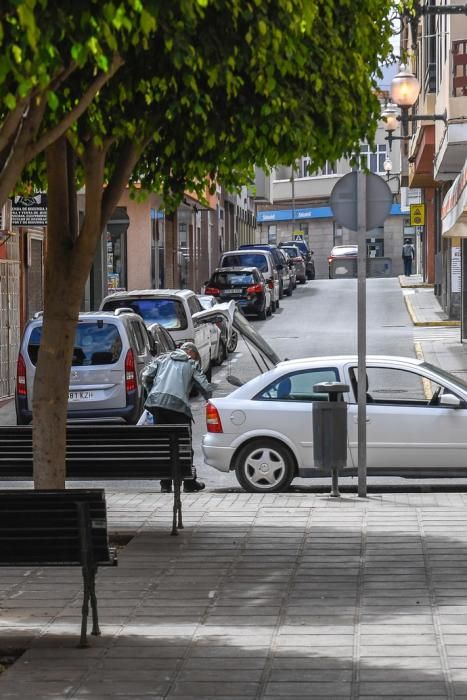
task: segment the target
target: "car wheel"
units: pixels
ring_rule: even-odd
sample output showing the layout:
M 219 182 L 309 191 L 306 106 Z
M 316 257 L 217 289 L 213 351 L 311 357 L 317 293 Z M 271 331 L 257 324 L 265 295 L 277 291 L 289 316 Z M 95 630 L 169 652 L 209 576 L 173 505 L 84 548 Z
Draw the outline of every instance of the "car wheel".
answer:
M 286 292 L 285 293 L 288 297 L 292 296 L 292 294 L 293 288 L 290 284 Z
M 235 471 L 237 480 L 244 490 L 248 492 L 270 493 L 283 491 L 289 486 L 295 475 L 293 458 L 288 448 L 279 442 L 268 438 L 259 438 L 251 441 L 240 450 L 236 459 Z
M 306 276 L 305 278 L 301 278 L 300 281 L 301 284 L 306 284 L 307 280 Z
M 278 298 L 275 303 L 275 308 L 276 312 L 278 310 L 280 305 L 279 300 Z
M 228 353 L 233 353 L 236 349 L 238 342 L 238 334 L 233 328 L 232 330 L 230 340 L 227 346 L 227 349 Z
M 279 289 L 279 299 L 282 299 L 284 295 L 283 286 L 282 282 L 281 284 L 280 282 Z
M 268 307 L 267 312 L 267 316 L 270 317 L 272 316 L 272 302 L 271 302 Z
M 266 304 L 265 304 L 261 311 L 258 314 L 258 319 L 261 320 L 266 320 L 267 318 L 267 311 Z
M 208 368 L 205 372 L 205 375 L 209 382 L 211 382 L 212 374 L 212 369 L 211 360 Z

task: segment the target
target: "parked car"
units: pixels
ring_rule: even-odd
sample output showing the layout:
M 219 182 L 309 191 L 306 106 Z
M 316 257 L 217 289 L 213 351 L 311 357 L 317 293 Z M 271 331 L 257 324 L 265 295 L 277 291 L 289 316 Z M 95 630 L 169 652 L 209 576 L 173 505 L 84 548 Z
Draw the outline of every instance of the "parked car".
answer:
M 297 285 L 297 278 L 296 267 L 290 256 L 286 250 L 281 248 L 280 250 L 285 259 L 285 263 L 289 267 L 290 280 L 290 284 L 293 290 Z
M 153 337 L 146 328 L 140 316 L 126 309 L 119 309 L 114 312 L 92 312 L 80 314 L 76 329 L 69 388 L 68 419 L 120 418 L 131 424 L 137 423 L 143 409 L 144 395 L 141 379 L 142 370 L 157 352 Z M 34 378 L 42 332 L 43 319 L 41 313 L 27 323 L 22 338 L 17 364 L 17 375 L 15 399 L 17 423 L 21 425 L 30 423 L 32 419 L 32 406 Z
M 140 315 L 147 327 L 156 322 L 163 326 L 171 335 L 178 347 L 188 341 L 195 343 L 200 354 L 202 370 L 210 377 L 211 371 L 211 362 L 215 362 L 218 355 L 218 348 L 212 346 L 212 330 L 210 326 L 209 312 L 204 310 L 199 300 L 194 292 L 190 290 L 157 289 L 159 290 L 138 290 L 127 292 L 117 292 L 104 298 L 101 304 L 101 309 L 110 311 L 123 307 L 130 308 L 136 313 Z M 216 343 L 218 338 L 216 331 Z
M 271 292 L 261 272 L 255 267 L 225 267 L 214 270 L 205 288 L 206 293 L 218 297 L 223 301 L 234 300 L 244 314 L 254 314 L 264 321 L 272 312 L 272 299 Z
M 275 367 L 245 384 L 226 397 L 211 399 L 206 410 L 208 431 L 203 440 L 203 450 L 206 463 L 221 471 L 234 470 L 241 486 L 247 491 L 270 492 L 285 490 L 295 477 L 320 476 L 324 473 L 314 467 L 312 436 L 312 409 L 314 401 L 327 400 L 327 395 L 316 393 L 313 386 L 321 382 L 342 382 L 350 387 L 345 399 L 348 405 L 348 450 L 346 475 L 358 474 L 357 375 L 357 358 L 353 356 L 328 356 L 299 359 L 277 363 Z M 467 382 L 426 362 L 411 358 L 384 356 L 367 356 L 367 458 L 369 475 L 400 476 L 409 478 L 428 477 L 467 477 Z
M 309 248 L 308 244 L 304 240 L 300 239 L 296 239 L 291 241 L 287 241 L 279 244 L 280 247 L 285 246 L 294 245 L 298 247 L 305 261 L 306 271 L 306 275 L 308 280 L 315 280 L 315 266 L 313 257 L 314 251 Z
M 231 267 L 256 267 L 263 275 L 269 288 L 272 293 L 272 312 L 279 308 L 280 288 L 279 276 L 271 252 L 266 250 L 259 250 L 251 249 L 245 250 L 241 250 L 227 251 L 222 254 L 219 261 L 218 268 Z
M 328 255 L 329 275 L 329 279 L 344 275 L 348 276 L 347 273 L 348 272 L 346 262 L 350 260 L 352 264 L 352 269 L 356 276 L 356 259 L 358 255 L 358 245 L 351 244 L 349 245 L 339 245 L 333 247 L 329 256 Z M 340 262 L 342 262 L 342 271 L 339 275 L 339 270 L 335 264 Z
M 281 298 L 285 295 L 289 296 L 292 294 L 292 290 L 290 282 L 290 275 L 288 266 L 285 265 L 285 261 L 276 245 L 270 244 L 244 244 L 239 246 L 239 250 L 250 250 L 254 249 L 263 250 L 270 252 L 273 258 L 274 263 L 279 279 L 279 298 Z
M 291 260 L 295 267 L 296 277 L 301 284 L 305 284 L 307 280 L 306 267 L 305 260 L 301 253 L 299 249 L 296 245 L 282 245 L 280 249 L 288 254 Z

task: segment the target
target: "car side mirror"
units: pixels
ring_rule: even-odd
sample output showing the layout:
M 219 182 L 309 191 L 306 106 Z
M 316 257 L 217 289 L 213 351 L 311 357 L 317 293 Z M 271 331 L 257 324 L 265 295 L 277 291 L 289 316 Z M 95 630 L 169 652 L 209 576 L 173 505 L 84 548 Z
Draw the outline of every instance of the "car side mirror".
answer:
M 458 397 L 453 394 L 446 393 L 440 396 L 438 404 L 442 406 L 454 408 L 459 408 L 464 405 L 462 401 Z

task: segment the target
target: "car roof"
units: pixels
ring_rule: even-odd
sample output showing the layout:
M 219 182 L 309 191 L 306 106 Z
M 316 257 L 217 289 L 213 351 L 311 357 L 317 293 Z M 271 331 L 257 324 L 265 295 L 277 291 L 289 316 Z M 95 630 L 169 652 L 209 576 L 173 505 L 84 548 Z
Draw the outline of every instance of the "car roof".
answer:
M 113 299 L 122 299 L 138 297 L 142 297 L 142 296 L 150 298 L 165 297 L 187 297 L 194 294 L 193 290 L 183 289 L 142 289 L 138 290 L 134 290 L 123 292 L 117 292 L 106 296 L 103 301 L 107 301 Z
M 335 356 L 316 356 L 287 360 L 278 363 L 277 367 L 292 367 L 294 364 L 298 366 L 312 362 L 316 364 L 331 363 L 335 363 L 344 364 L 350 362 L 358 362 L 358 355 L 337 355 Z M 385 362 L 411 364 L 414 366 L 418 366 L 422 365 L 424 361 L 416 358 L 402 356 L 388 355 L 366 355 L 366 363 Z
M 214 269 L 212 274 L 216 273 L 217 272 L 221 272 L 223 273 L 232 271 L 235 272 L 248 272 L 257 271 L 259 272 L 258 268 L 254 266 L 230 266 L 228 267 L 218 268 Z
M 272 255 L 271 250 L 259 248 L 247 248 L 243 249 L 237 249 L 223 252 L 221 258 L 227 255 L 253 253 L 267 255 Z

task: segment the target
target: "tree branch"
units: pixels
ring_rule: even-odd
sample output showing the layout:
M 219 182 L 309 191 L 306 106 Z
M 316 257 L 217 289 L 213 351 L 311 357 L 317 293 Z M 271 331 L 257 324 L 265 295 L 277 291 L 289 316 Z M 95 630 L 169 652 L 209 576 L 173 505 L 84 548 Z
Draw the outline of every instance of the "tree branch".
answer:
M 78 103 L 62 120 L 59 124 L 44 133 L 31 148 L 31 159 L 35 157 L 49 145 L 66 132 L 73 124 L 85 111 L 89 106 L 97 93 L 113 76 L 123 64 L 124 60 L 121 56 L 115 55 L 111 65 L 107 72 L 99 74 L 83 94 Z
M 148 138 L 146 142 L 138 145 L 131 141 L 126 141 L 123 145 L 112 175 L 103 194 L 101 214 L 101 229 L 103 229 L 118 203 L 118 201 L 126 186 L 130 176 L 145 148 L 149 140 Z

